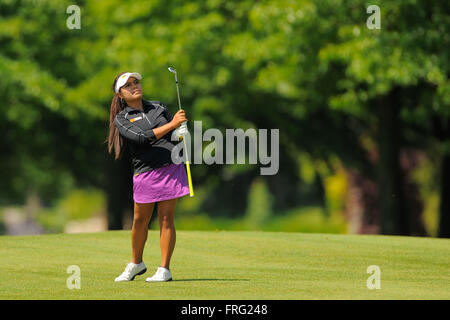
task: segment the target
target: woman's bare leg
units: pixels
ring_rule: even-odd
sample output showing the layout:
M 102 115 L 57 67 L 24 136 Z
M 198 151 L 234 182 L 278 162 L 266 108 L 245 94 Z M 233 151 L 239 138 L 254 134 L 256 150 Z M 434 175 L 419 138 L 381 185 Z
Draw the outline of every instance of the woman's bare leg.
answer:
M 138 264 L 142 262 L 142 258 L 144 249 L 148 234 L 148 225 L 150 221 L 154 207 L 154 203 L 134 203 L 134 215 L 132 229 L 132 263 Z
M 177 198 L 159 202 L 158 203 L 158 216 L 160 228 L 160 236 L 161 258 L 161 266 L 169 269 L 170 264 L 170 260 L 175 246 L 176 240 L 176 233 L 174 223 L 174 217 Z

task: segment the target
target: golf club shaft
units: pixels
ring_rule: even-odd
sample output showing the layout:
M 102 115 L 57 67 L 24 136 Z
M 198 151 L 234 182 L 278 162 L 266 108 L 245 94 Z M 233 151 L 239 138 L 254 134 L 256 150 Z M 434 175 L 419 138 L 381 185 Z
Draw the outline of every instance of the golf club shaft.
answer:
M 183 138 L 184 145 L 184 149 L 186 154 L 186 166 L 188 178 L 189 187 L 190 193 L 190 197 L 193 197 L 194 195 L 194 193 L 192 183 L 190 168 L 190 164 L 188 156 L 187 149 L 186 139 Z
M 180 99 L 179 88 L 178 83 L 177 76 L 175 73 L 176 86 L 177 90 L 177 94 L 178 100 L 179 110 L 181 110 L 181 104 Z
M 191 175 L 190 168 L 190 164 L 188 156 L 187 149 L 186 138 L 185 140 L 183 136 L 184 147 L 186 159 L 186 167 L 188 179 L 190 195 L 191 198 L 192 196 L 193 198 L 194 194 L 193 188 Z M 175 70 L 174 69 L 175 72 L 173 72 L 175 76 L 177 92 L 177 96 L 178 100 L 179 110 L 181 110 L 181 104 L 179 90 L 177 75 Z M 185 124 L 186 124 L 186 122 L 182 123 Z M 169 67 L 169 71 L 171 71 Z

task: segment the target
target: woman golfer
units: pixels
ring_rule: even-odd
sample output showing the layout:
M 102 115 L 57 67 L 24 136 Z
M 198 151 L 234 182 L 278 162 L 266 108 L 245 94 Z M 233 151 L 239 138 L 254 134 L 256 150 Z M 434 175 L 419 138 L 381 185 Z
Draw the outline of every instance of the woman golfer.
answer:
M 176 240 L 176 233 L 174 225 L 174 216 L 177 198 L 189 194 L 188 180 L 183 164 L 173 164 L 171 156 L 171 152 L 175 145 L 171 140 L 172 133 L 178 126 L 187 120 L 184 110 L 179 110 L 173 117 L 164 104 L 158 101 L 147 101 L 142 99 L 141 74 L 126 72 L 118 75 L 115 79 L 113 85 L 114 96 L 111 104 L 108 143 L 108 150 L 111 154 L 114 148 L 115 159 L 119 159 L 123 146 L 128 146 L 131 154 L 134 171 L 133 182 L 134 216 L 132 228 L 132 259 L 123 272 L 115 281 L 131 281 L 137 276 L 146 272 L 146 267 L 143 261 L 143 252 L 148 233 L 148 226 L 155 204 L 157 204 L 160 233 L 161 264 L 154 275 L 145 280 L 149 282 L 169 281 L 173 279 L 169 267 Z

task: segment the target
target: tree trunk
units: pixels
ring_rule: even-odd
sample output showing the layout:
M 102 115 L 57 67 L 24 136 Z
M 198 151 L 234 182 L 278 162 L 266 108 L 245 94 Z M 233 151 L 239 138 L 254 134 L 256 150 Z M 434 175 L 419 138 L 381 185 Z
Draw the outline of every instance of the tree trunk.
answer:
M 450 119 L 440 117 L 436 114 L 432 119 L 434 136 L 439 140 L 443 148 L 443 154 L 441 170 L 441 184 L 440 207 L 440 214 L 438 232 L 438 237 L 450 238 L 450 152 L 448 149 L 448 145 L 450 141 Z
M 402 148 L 400 155 L 400 164 L 402 175 L 402 185 L 403 205 L 404 211 L 407 215 L 406 219 L 403 223 L 408 226 L 408 235 L 415 236 L 427 236 L 427 232 L 424 223 L 423 218 L 424 204 L 420 192 L 419 186 L 415 181 L 413 177 L 414 171 L 420 164 L 424 156 L 423 152 L 421 150 L 410 148 Z
M 402 177 L 399 161 L 399 153 L 401 141 L 401 132 L 399 114 L 400 107 L 399 88 L 394 88 L 391 93 L 379 101 L 379 161 L 378 165 L 379 169 L 378 185 L 379 193 L 379 201 L 381 224 L 381 233 L 393 235 L 405 235 L 409 234 L 409 229 L 407 215 L 404 209 L 402 191 L 401 193 Z
M 349 232 L 353 234 L 377 234 L 380 230 L 379 207 L 377 202 L 378 194 L 377 184 L 363 174 L 351 169 L 347 169 L 346 172 L 348 182 L 348 186 L 346 204 L 346 216 L 349 228 Z
M 442 176 L 441 174 L 442 179 L 441 183 L 440 212 L 439 229 L 438 236 L 444 238 L 450 238 L 450 155 L 447 151 L 444 155 L 442 163 Z

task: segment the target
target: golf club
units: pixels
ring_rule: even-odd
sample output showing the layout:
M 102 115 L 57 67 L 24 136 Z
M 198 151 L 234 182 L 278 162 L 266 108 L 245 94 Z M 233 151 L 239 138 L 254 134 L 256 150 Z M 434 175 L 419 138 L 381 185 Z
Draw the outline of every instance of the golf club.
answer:
M 187 148 L 186 139 L 184 139 L 184 134 L 188 132 L 187 127 L 187 123 L 185 122 L 181 124 L 179 133 L 180 132 L 183 136 L 184 148 L 186 155 L 186 167 L 188 179 L 190 193 L 190 197 L 194 197 L 194 193 L 192 183 L 190 168 L 190 164 L 188 156 Z M 171 67 L 167 69 L 172 73 L 174 74 L 176 83 L 177 93 L 178 100 L 179 110 L 181 110 L 181 105 L 179 91 L 178 81 L 177 77 L 177 73 L 175 69 Z

